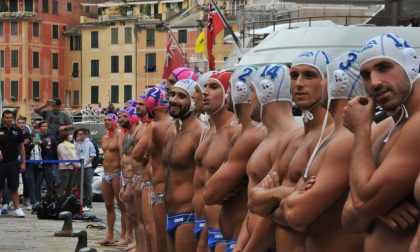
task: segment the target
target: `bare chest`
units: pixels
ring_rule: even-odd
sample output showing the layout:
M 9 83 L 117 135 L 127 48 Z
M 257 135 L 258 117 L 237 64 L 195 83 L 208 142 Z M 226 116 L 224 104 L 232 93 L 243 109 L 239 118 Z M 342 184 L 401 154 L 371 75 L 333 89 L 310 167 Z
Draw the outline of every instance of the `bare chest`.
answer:
M 165 146 L 164 150 L 162 154 L 162 158 L 165 163 L 169 168 L 174 169 L 180 169 L 194 165 L 194 139 L 192 134 L 188 134 L 188 132 L 176 134 L 169 138 Z
M 274 146 L 274 141 L 267 139 L 265 139 L 257 148 L 252 155 L 248 163 L 247 168 L 247 173 L 249 180 L 255 184 L 259 183 L 266 175 L 270 170 L 272 166 L 271 153 L 272 149 Z
M 203 166 L 207 168 L 207 169 L 210 174 L 214 174 L 225 160 L 228 154 L 230 139 L 227 135 L 223 134 L 214 134 L 205 153 L 203 157 Z

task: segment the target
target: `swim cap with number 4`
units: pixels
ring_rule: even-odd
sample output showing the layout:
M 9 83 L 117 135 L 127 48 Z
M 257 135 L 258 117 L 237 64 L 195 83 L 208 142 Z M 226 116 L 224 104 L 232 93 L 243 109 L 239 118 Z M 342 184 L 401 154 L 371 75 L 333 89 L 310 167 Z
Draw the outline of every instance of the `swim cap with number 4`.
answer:
M 289 70 L 286 66 L 279 64 L 269 64 L 260 68 L 255 75 L 252 81 L 252 83 L 256 90 L 257 96 L 259 100 L 262 105 L 272 102 L 279 101 L 291 101 L 292 97 L 290 91 L 290 79 Z
M 231 77 L 230 81 L 232 100 L 234 104 L 248 104 L 250 100 L 249 101 L 250 91 L 250 87 L 252 79 L 257 71 L 257 67 L 255 66 L 244 66 L 235 70 Z
M 417 55 L 415 49 L 411 48 L 406 40 L 394 34 L 390 33 L 387 33 L 371 39 L 362 47 L 358 61 L 360 66 L 374 59 L 381 58 L 387 58 L 399 64 L 405 71 L 409 79 L 411 84 L 418 78 L 419 68 L 420 62 Z

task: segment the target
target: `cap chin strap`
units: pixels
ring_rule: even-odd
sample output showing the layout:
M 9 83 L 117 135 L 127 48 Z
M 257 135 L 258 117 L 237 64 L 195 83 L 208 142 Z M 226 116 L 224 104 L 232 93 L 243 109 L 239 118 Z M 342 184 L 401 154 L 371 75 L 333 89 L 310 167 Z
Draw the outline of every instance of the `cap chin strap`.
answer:
M 399 118 L 396 122 L 392 127 L 389 132 L 387 136 L 384 140 L 384 143 L 387 143 L 389 140 L 392 134 L 395 129 L 403 120 L 403 119 L 407 119 L 409 117 L 408 112 L 405 106 L 406 105 L 401 104 L 398 108 L 401 108 L 401 114 Z
M 318 106 L 322 101 L 322 99 L 321 97 L 318 101 L 309 108 L 305 110 L 302 110 L 302 116 L 305 123 L 308 123 L 306 122 L 310 121 L 314 119 L 313 113 L 312 115 L 311 110 Z
M 192 111 L 191 110 L 182 116 L 178 118 L 174 118 L 172 121 L 175 123 L 178 122 L 179 126 L 178 128 L 180 129 L 178 130 L 182 130 L 183 123 L 183 119 L 184 119 L 190 115 Z

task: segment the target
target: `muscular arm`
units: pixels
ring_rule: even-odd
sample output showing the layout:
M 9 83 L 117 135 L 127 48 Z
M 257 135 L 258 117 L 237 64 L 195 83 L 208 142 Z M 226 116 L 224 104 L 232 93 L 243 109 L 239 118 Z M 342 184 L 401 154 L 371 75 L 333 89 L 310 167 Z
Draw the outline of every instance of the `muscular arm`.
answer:
M 39 114 L 41 114 L 42 109 L 43 109 L 48 106 L 48 103 L 45 103 L 38 106 L 39 107 L 34 108 L 34 111 Z
M 250 156 L 262 140 L 262 137 L 256 138 L 251 138 L 241 137 L 233 147 L 227 159 L 211 178 L 206 183 L 203 197 L 206 205 L 221 204 L 232 191 L 240 186 L 246 174 L 246 166 Z
M 348 187 L 348 169 L 351 152 L 352 136 L 348 134 L 344 137 L 336 138 L 324 149 L 324 153 L 320 153 L 317 158 L 321 161 L 318 173 L 316 175 L 316 183 L 307 191 L 303 191 L 303 188 L 299 188 L 284 201 L 284 214 L 288 224 L 295 229 L 299 231 L 303 231 L 321 215 L 345 193 Z
M 153 127 L 150 125 L 148 125 L 144 131 L 142 136 L 135 146 L 132 152 L 132 157 L 135 161 L 140 162 L 142 162 L 145 156 L 148 149 L 148 144 L 152 135 L 152 131 Z
M 343 208 L 341 220 L 341 222 L 344 228 L 345 228 L 349 231 L 355 233 L 359 233 L 366 232 L 370 226 L 372 222 L 372 220 L 370 219 L 362 218 L 359 216 L 354 208 L 350 195 L 348 195 L 348 197 Z
M 408 122 L 400 132 L 397 138 L 384 159 L 377 169 L 373 160 L 371 148 L 370 136 L 370 132 L 366 130 L 361 130 L 356 132 L 353 148 L 353 153 L 350 166 L 350 175 L 351 197 L 355 208 L 358 214 L 368 218 L 372 218 L 380 216 L 388 212 L 405 197 L 410 194 L 417 174 L 419 170 L 420 162 L 418 158 L 417 148 L 413 148 L 420 140 L 415 127 L 414 123 Z M 410 120 L 420 119 L 415 117 Z

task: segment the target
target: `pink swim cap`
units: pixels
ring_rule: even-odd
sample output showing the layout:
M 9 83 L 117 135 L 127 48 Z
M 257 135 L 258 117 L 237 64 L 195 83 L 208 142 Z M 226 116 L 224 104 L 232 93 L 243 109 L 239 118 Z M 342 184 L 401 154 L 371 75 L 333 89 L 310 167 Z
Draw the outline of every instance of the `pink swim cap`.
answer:
M 179 67 L 172 71 L 171 73 L 175 78 L 177 81 L 185 79 L 191 79 L 195 81 L 199 80 L 198 79 L 198 75 L 192 69 L 185 67 Z

